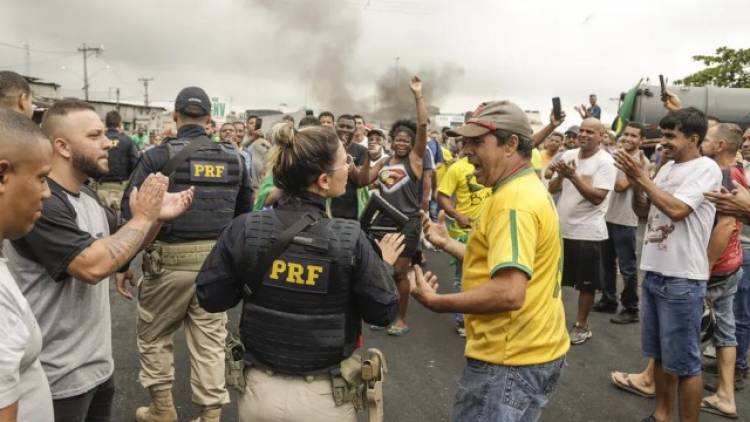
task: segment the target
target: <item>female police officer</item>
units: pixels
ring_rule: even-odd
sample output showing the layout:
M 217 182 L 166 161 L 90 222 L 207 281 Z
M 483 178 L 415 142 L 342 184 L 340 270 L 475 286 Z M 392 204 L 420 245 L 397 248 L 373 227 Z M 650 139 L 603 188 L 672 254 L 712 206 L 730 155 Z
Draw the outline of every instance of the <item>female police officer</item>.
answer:
M 244 359 L 249 368 L 245 373 L 247 387 L 239 402 L 240 421 L 356 421 L 353 404 L 333 399 L 332 378 L 343 361 L 351 356 L 361 329 L 361 320 L 381 326 L 390 323 L 398 314 L 398 300 L 390 266 L 402 251 L 403 235 L 392 235 L 381 242 L 382 260 L 356 221 L 328 218 L 324 213 L 326 199 L 342 195 L 345 190 L 349 165 L 344 147 L 331 129 L 323 127 L 309 127 L 295 133 L 288 123 L 276 128 L 277 146 L 271 157 L 274 184 L 286 193 L 275 209 L 255 212 L 238 217 L 225 229 L 196 279 L 199 304 L 209 312 L 225 311 L 244 299 L 240 332 L 245 351 Z

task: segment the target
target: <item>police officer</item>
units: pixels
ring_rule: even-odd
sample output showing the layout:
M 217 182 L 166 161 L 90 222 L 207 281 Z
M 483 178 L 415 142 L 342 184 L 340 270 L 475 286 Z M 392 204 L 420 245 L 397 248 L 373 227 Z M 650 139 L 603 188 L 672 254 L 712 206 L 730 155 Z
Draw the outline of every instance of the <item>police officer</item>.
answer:
M 105 134 L 112 143 L 112 147 L 109 151 L 108 161 L 109 167 L 109 171 L 107 175 L 101 177 L 96 185 L 97 194 L 104 204 L 117 213 L 120 209 L 120 202 L 129 177 L 135 168 L 139 157 L 137 149 L 133 141 L 126 135 L 122 131 L 122 117 L 115 109 L 106 114 L 105 118 L 105 122 L 107 129 Z
M 219 421 L 222 405 L 229 402 L 224 376 L 225 365 L 224 344 L 226 336 L 226 313 L 208 313 L 198 304 L 195 294 L 195 277 L 221 231 L 235 216 L 251 211 L 252 190 L 243 160 L 232 144 L 212 142 L 206 135 L 205 128 L 210 118 L 211 103 L 202 88 L 189 87 L 182 90 L 176 98 L 174 117 L 178 135 L 145 152 L 131 179 L 122 202 L 123 216 L 128 219 L 128 192 L 143 181 L 146 175 L 160 171 L 171 179 L 169 191 L 180 191 L 194 185 L 195 191 L 191 209 L 170 223 L 163 225 L 153 244 L 145 250 L 143 263 L 144 277 L 140 287 L 138 308 L 137 341 L 141 366 L 139 377 L 141 384 L 150 390 L 151 406 L 137 409 L 136 421 L 176 421 L 176 413 L 170 389 L 174 380 L 172 337 L 181 324 L 185 323 L 185 335 L 191 362 L 191 383 L 193 401 L 202 407 L 201 416 L 196 421 Z
M 345 149 L 333 129 L 318 126 L 305 128 L 295 133 L 287 122 L 276 136 L 277 146 L 272 150 L 271 163 L 275 185 L 285 192 L 275 209 L 255 212 L 236 218 L 222 234 L 196 280 L 198 303 L 210 312 L 223 312 L 244 300 L 240 333 L 245 350 L 245 390 L 238 402 L 240 421 L 356 421 L 355 406 L 362 404 L 356 370 L 360 364 L 353 355 L 363 319 L 370 324 L 387 325 L 398 314 L 398 297 L 392 275 L 392 264 L 403 249 L 403 235 L 388 235 L 380 244 L 382 258 L 355 221 L 328 217 L 324 212 L 326 199 L 342 195 L 345 191 L 349 166 Z

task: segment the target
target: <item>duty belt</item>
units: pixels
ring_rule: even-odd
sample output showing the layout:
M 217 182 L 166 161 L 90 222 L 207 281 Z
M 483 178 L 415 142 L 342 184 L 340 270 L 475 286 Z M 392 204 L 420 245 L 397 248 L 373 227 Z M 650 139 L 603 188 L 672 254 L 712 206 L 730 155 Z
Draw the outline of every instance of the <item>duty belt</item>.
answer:
M 151 264 L 158 273 L 161 270 L 184 271 L 199 271 L 203 263 L 217 241 L 214 240 L 202 240 L 197 241 L 178 243 L 169 243 L 157 241 L 147 249 L 146 253 Z

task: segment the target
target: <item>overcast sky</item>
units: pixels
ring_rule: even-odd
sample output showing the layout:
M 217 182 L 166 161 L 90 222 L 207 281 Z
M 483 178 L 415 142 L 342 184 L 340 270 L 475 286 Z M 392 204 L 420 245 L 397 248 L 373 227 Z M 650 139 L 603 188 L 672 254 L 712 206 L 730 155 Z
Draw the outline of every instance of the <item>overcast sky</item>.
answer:
M 425 80 L 425 84 L 441 85 L 436 102 L 443 112 L 462 112 L 487 99 L 511 99 L 525 108 L 549 112 L 551 96 L 561 96 L 564 109 L 572 117 L 574 104 L 586 101 L 588 93 L 597 93 L 607 115 L 614 115 L 616 103 L 609 100 L 635 84 L 642 76 L 657 81 L 660 72 L 675 80 L 701 68 L 690 56 L 710 53 L 722 45 L 742 49 L 750 39 L 750 26 L 746 22 L 750 6 L 746 0 L 617 1 L 585 0 L 552 1 L 434 0 L 149 0 L 106 1 L 70 0 L 4 0 L 0 17 L 0 68 L 25 72 L 25 51 L 11 46 L 31 45 L 30 74 L 62 84 L 64 95 L 82 95 L 82 57 L 76 50 L 83 42 L 104 48 L 102 56 L 89 59 L 92 97 L 106 100 L 112 87 L 120 87 L 122 100 L 143 101 L 143 87 L 136 79 L 151 76 L 150 97 L 153 102 L 171 102 L 182 86 L 201 85 L 213 97 L 220 97 L 238 111 L 248 108 L 276 108 L 283 102 L 292 110 L 307 104 L 318 112 L 342 101 L 357 100 L 354 112 L 367 112 L 377 105 L 376 84 L 398 59 L 401 72 L 421 70 L 427 74 L 441 75 L 441 69 L 452 69 L 437 80 Z M 408 95 L 406 83 L 400 87 Z

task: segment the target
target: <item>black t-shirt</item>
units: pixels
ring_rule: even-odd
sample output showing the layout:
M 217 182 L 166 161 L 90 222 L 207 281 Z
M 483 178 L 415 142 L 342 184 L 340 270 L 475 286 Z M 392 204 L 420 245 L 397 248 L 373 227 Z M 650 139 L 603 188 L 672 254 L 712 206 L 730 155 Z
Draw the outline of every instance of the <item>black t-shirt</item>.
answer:
M 95 193 L 84 185 L 78 194 L 69 192 L 53 180 L 48 178 L 51 196 L 43 202 L 42 216 L 36 223 L 32 231 L 21 239 L 12 241 L 12 245 L 20 255 L 41 265 L 55 281 L 61 281 L 71 277 L 67 272 L 68 266 L 76 256 L 99 238 L 108 236 L 116 230 L 116 221 L 113 214 L 101 205 Z M 78 219 L 81 213 L 81 223 L 94 233 L 81 229 Z M 106 221 L 100 221 L 103 213 Z M 110 232 L 104 232 L 108 227 Z
M 360 187 L 356 180 L 348 179 L 345 192 L 343 196 L 331 199 L 331 210 L 333 217 L 353 219 L 358 219 L 358 214 L 357 189 Z M 352 142 L 346 148 L 347 153 L 353 157 L 354 164 L 358 167 L 364 165 L 368 157 L 368 152 L 367 148 Z

